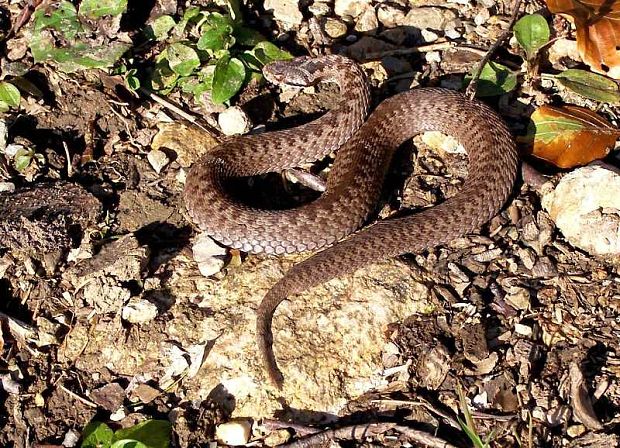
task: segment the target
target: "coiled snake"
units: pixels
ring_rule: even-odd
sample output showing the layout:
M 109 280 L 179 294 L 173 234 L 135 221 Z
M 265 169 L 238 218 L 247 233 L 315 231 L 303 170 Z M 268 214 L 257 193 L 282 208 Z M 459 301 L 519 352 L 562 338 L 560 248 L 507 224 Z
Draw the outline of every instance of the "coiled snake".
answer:
M 305 86 L 328 80 L 339 85 L 342 98 L 340 105 L 315 121 L 292 129 L 256 135 L 240 136 L 218 146 L 195 163 L 188 175 L 184 192 L 184 199 L 190 217 L 198 227 L 223 244 L 252 253 L 287 253 L 331 246 L 296 265 L 267 293 L 257 311 L 257 338 L 264 365 L 273 384 L 281 388 L 283 380 L 273 353 L 271 324 L 274 311 L 283 300 L 290 296 L 379 260 L 405 253 L 415 253 L 443 244 L 477 229 L 498 213 L 510 194 L 517 172 L 518 157 L 513 139 L 502 119 L 490 108 L 457 92 L 438 88 L 419 88 L 396 95 L 380 103 L 365 122 L 371 96 L 364 72 L 353 61 L 341 56 L 332 55 L 318 58 L 303 57 L 269 64 L 264 69 L 265 78 L 273 82 Z M 469 153 L 469 175 L 458 194 L 438 205 L 409 216 L 380 221 L 340 241 L 358 229 L 376 208 L 385 176 L 395 150 L 407 139 L 425 131 L 439 131 L 457 138 Z M 328 178 L 326 191 L 316 201 L 288 210 L 257 209 L 237 201 L 226 191 L 225 180 L 230 177 L 249 176 L 291 168 L 320 159 L 336 150 L 337 154 Z

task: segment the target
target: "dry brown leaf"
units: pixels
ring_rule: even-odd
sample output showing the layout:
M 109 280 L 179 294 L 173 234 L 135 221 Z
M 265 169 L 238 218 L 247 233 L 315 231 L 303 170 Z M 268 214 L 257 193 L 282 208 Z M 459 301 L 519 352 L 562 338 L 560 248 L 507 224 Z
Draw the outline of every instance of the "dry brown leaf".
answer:
M 589 0 L 585 1 L 573 0 L 546 0 L 549 10 L 553 13 L 560 14 L 575 23 L 577 34 L 577 43 L 579 52 L 583 61 L 590 66 L 592 70 L 620 80 L 620 0 Z
M 620 135 L 620 131 L 595 113 L 587 109 L 575 106 L 565 106 L 560 108 L 549 106 L 542 106 L 532 114 L 530 126 L 525 140 L 531 144 L 531 154 L 561 168 L 571 168 L 583 165 L 606 156 Z

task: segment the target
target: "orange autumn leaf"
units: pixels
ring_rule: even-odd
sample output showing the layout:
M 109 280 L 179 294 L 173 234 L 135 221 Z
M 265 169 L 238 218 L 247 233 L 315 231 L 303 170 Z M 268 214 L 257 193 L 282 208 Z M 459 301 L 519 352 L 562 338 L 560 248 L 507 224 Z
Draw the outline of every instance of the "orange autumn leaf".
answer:
M 609 76 L 615 79 L 620 79 L 620 0 L 546 0 L 549 10 L 553 13 L 561 14 L 575 23 L 576 29 L 578 50 L 583 61 L 591 67 L 593 71 Z
M 531 145 L 531 154 L 561 168 L 571 168 L 583 165 L 606 156 L 620 135 L 620 130 L 613 126 L 595 113 L 587 109 L 575 106 L 554 107 L 550 106 L 542 106 L 532 114 L 531 121 L 526 138 Z

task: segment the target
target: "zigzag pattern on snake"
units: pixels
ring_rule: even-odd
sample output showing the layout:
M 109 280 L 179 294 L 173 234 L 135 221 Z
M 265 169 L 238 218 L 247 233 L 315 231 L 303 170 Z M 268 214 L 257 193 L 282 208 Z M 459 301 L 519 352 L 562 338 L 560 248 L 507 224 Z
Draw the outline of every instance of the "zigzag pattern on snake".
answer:
M 327 248 L 293 267 L 265 296 L 257 311 L 257 339 L 264 365 L 273 384 L 281 388 L 283 381 L 273 351 L 272 318 L 276 308 L 285 298 L 384 258 L 424 251 L 476 230 L 498 213 L 511 192 L 517 174 L 518 158 L 513 138 L 501 118 L 490 108 L 457 92 L 439 88 L 419 88 L 396 95 L 380 103 L 366 120 L 371 95 L 363 70 L 346 57 L 333 55 L 319 58 L 298 58 L 288 61 L 272 63 L 263 69 L 269 81 L 305 86 L 328 80 L 339 84 L 342 98 L 340 105 L 313 122 L 288 130 L 238 137 L 223 143 L 197 161 L 188 174 L 184 196 L 189 215 L 197 226 L 223 244 L 249 252 L 280 253 Z M 412 215 L 380 221 L 354 233 L 376 209 L 384 179 L 395 150 L 407 139 L 425 131 L 439 131 L 457 138 L 469 154 L 469 174 L 459 193 L 440 204 Z M 316 201 L 288 210 L 270 210 L 258 209 L 238 202 L 226 191 L 225 182 L 229 177 L 249 176 L 291 168 L 323 158 L 337 149 L 337 155 L 328 177 L 326 190 Z

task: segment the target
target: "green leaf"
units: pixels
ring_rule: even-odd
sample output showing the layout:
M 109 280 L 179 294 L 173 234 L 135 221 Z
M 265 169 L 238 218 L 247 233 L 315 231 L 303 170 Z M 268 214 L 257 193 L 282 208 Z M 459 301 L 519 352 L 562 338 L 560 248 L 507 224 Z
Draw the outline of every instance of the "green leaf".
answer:
M 139 78 L 136 77 L 137 71 L 137 69 L 132 69 L 128 71 L 127 72 L 125 76 L 125 80 L 127 87 L 131 90 L 135 91 L 139 89 L 141 85 Z
M 133 440 L 124 439 L 116 442 L 109 448 L 152 448 L 148 446 L 139 441 Z
M 173 71 L 181 76 L 189 76 L 196 68 L 200 66 L 200 60 L 195 50 L 185 44 L 179 43 L 174 43 L 167 48 L 167 57 L 170 67 Z
M 177 36 L 181 36 L 190 20 L 191 20 L 200 15 L 200 8 L 196 7 L 190 7 L 185 11 L 183 16 L 181 20 L 174 29 L 173 34 Z
M 254 29 L 241 26 L 236 26 L 234 30 L 234 36 L 237 42 L 241 45 L 250 47 L 254 46 L 263 41 L 265 41 L 265 37 L 260 33 Z
M 88 424 L 84 429 L 82 436 L 82 441 L 81 448 L 109 448 L 112 442 L 113 436 L 113 431 L 105 423 L 94 421 Z
M 177 74 L 171 70 L 166 61 L 162 61 L 156 65 L 150 77 L 150 84 L 152 89 L 157 91 L 164 92 L 172 88 L 175 84 L 178 78 Z
M 1 101 L 0 102 L 0 113 L 4 113 L 8 111 L 9 109 L 9 105 Z
M 148 36 L 158 41 L 161 41 L 167 38 L 169 32 L 173 29 L 175 25 L 175 21 L 171 16 L 167 15 L 162 15 L 155 19 L 149 26 L 145 31 Z
M 294 58 L 291 54 L 286 51 L 280 49 L 272 43 L 267 41 L 264 41 L 257 44 L 252 50 L 256 58 L 264 65 L 274 61 L 281 60 L 288 60 Z
M 108 15 L 115 16 L 124 13 L 127 7 L 127 0 L 82 0 L 79 10 L 79 14 L 88 18 L 95 19 Z
M 611 79 L 604 76 L 583 70 L 575 69 L 569 69 L 554 76 L 563 86 L 587 98 L 607 103 L 614 104 L 620 103 L 620 89 L 617 83 Z
M 236 94 L 241 88 L 245 79 L 246 74 L 245 67 L 239 59 L 230 57 L 230 55 L 226 55 L 217 61 L 213 78 L 212 91 L 212 100 L 214 104 L 220 104 L 226 101 Z
M 547 22 L 544 17 L 539 14 L 532 14 L 530 15 L 526 15 L 516 22 L 513 29 L 516 39 L 525 51 L 529 60 L 533 59 L 539 49 L 549 42 L 550 34 L 550 30 Z
M 33 15 L 34 31 L 33 38 L 36 38 L 39 33 L 46 29 L 53 29 L 63 34 L 66 39 L 73 39 L 80 29 L 80 25 L 77 18 L 77 12 L 74 5 L 68 1 L 62 0 L 56 7 L 42 8 L 37 8 Z
M 219 13 L 209 13 L 205 18 L 200 28 L 201 30 L 201 36 L 197 44 L 197 48 L 201 50 L 211 50 L 216 51 L 229 48 L 234 44 L 235 40 L 232 35 L 233 31 L 232 21 L 230 18 Z
M 118 42 L 113 42 L 107 45 L 97 46 L 89 46 L 81 41 L 71 47 L 55 49 L 52 53 L 52 59 L 58 63 L 60 69 L 65 72 L 70 73 L 83 69 L 100 68 L 110 67 L 130 48 L 130 44 Z
M 114 435 L 113 442 L 128 440 L 140 442 L 150 448 L 168 448 L 171 434 L 171 422 L 163 420 L 147 420 L 132 427 L 116 431 Z M 124 447 L 125 445 L 119 445 Z
M 481 72 L 477 87 L 476 96 L 480 97 L 501 95 L 512 91 L 517 86 L 517 75 L 507 67 L 501 64 L 493 62 L 488 62 L 483 68 Z M 471 80 L 471 75 L 467 75 L 464 80 L 466 86 Z
M 28 168 L 34 155 L 34 151 L 30 149 L 21 148 L 14 154 L 13 161 L 15 168 L 18 172 L 22 172 Z
M 16 107 L 20 105 L 19 104 L 21 96 L 19 90 L 14 85 L 7 82 L 0 82 L 0 101 L 1 101 L 12 107 Z

